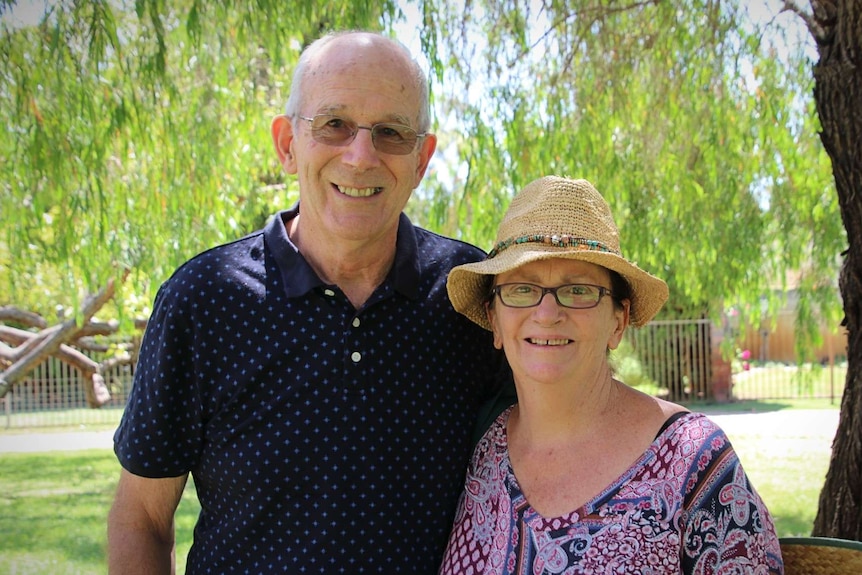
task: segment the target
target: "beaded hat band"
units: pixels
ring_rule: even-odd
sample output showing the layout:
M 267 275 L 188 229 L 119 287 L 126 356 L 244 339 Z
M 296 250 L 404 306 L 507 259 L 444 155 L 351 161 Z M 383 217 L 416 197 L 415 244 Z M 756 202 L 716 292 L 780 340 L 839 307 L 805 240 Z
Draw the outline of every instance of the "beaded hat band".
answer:
M 489 259 L 494 257 L 500 252 L 513 245 L 528 243 L 540 243 L 557 247 L 572 247 L 579 250 L 598 251 L 613 253 L 620 255 L 598 241 L 572 237 L 567 235 L 562 235 L 534 234 L 505 240 L 497 243 L 493 249 L 486 255 Z
M 514 197 L 499 227 L 495 244 L 485 260 L 455 267 L 450 272 L 447 283 L 449 297 L 455 309 L 482 327 L 491 330 L 485 307 L 495 276 L 537 260 L 559 258 L 586 261 L 616 272 L 629 284 L 631 296 L 630 321 L 633 326 L 643 326 L 661 309 L 668 297 L 668 288 L 664 281 L 648 273 L 623 257 L 619 243 L 619 233 L 607 203 L 589 181 L 547 176 L 532 182 Z

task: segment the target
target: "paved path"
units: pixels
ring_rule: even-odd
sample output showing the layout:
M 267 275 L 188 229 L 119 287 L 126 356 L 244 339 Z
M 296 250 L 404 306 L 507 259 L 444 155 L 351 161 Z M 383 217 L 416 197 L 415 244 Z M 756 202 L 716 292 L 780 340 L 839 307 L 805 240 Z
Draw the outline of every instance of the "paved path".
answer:
M 66 451 L 90 449 L 113 449 L 113 430 L 103 431 L 51 432 L 37 433 L 0 432 L 0 453 L 9 452 L 29 452 Z
M 774 411 L 749 414 L 745 413 L 723 414 L 710 414 L 710 418 L 717 422 L 729 436 L 738 433 L 768 436 L 773 435 L 780 435 L 786 437 L 800 436 L 813 437 L 825 437 L 831 440 L 835 435 L 838 426 L 839 414 L 839 409 L 786 409 Z
M 735 434 L 749 434 L 762 435 L 766 440 L 771 436 L 791 437 L 801 436 L 821 442 L 827 449 L 831 449 L 831 443 L 837 430 L 839 411 L 835 409 L 805 410 L 796 409 L 788 409 L 770 412 L 754 413 L 710 414 L 711 418 L 719 424 L 732 439 Z M 0 431 L 0 452 L 23 452 L 64 451 L 88 449 L 113 449 L 113 430 L 106 431 L 91 431 L 31 433 L 27 434 Z

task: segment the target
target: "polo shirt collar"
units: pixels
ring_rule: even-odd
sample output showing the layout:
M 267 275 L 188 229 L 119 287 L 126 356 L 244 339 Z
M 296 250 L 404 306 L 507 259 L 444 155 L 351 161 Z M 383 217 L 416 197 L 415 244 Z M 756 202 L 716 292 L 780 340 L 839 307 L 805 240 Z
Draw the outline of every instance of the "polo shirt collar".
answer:
M 296 245 L 289 239 L 285 225 L 299 213 L 299 202 L 291 208 L 278 212 L 264 228 L 264 240 L 268 250 L 272 255 L 280 272 L 286 297 L 302 297 L 312 289 L 327 286 L 317 275 L 299 251 Z M 415 226 L 403 212 L 399 218 L 399 224 L 396 243 L 396 252 L 394 262 L 384 282 L 406 297 L 416 300 L 419 296 L 420 266 Z

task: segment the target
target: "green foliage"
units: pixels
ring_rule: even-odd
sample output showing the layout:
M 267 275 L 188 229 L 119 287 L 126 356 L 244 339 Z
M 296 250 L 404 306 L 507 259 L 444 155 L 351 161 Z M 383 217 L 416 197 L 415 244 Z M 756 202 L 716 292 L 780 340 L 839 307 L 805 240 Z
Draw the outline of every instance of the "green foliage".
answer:
M 145 312 L 157 286 L 182 261 L 214 244 L 233 239 L 261 226 L 269 214 L 296 201 L 293 182 L 285 184 L 270 140 L 269 123 L 286 102 L 290 72 L 302 46 L 330 27 L 379 27 L 381 9 L 395 10 L 392 4 L 259 2 L 239 9 L 233 3 L 139 0 L 131 13 L 110 2 L 62 3 L 52 7 L 37 26 L 10 27 L 6 21 L 0 37 L 2 93 L 0 116 L 14 137 L 0 141 L 0 207 L 4 230 L 0 242 L 0 299 L 53 317 L 54 306 L 77 308 L 84 293 L 92 293 L 127 270 L 132 272 L 117 301 L 134 313 Z
M 661 390 L 660 386 L 654 380 L 650 378 L 643 364 L 628 339 L 623 339 L 618 348 L 612 351 L 610 355 L 610 360 L 615 375 L 619 380 L 628 385 L 651 395 L 657 395 Z
M 216 243 L 228 241 L 262 225 L 267 216 L 298 198 L 294 178 L 284 178 L 270 143 L 269 124 L 285 103 L 290 75 L 301 48 L 329 28 L 394 29 L 409 7 L 419 8 L 421 45 L 430 68 L 439 142 L 437 162 L 407 209 L 416 222 L 488 249 L 511 196 L 532 179 L 551 173 L 591 179 L 614 209 L 627 256 L 668 281 L 672 295 L 663 317 L 715 317 L 731 304 L 747 319 L 761 314 L 761 299 L 774 308 L 792 270 L 800 292 L 800 346 L 818 318 L 837 326 L 841 313 L 836 287 L 839 254 L 846 245 L 829 161 L 817 137 L 818 125 L 811 97 L 812 67 L 798 43 L 780 54 L 771 39 L 781 34 L 782 23 L 754 24 L 743 1 L 688 0 L 684 3 L 561 2 L 420 0 L 380 3 L 356 0 L 281 2 L 262 0 L 246 5 L 217 0 L 137 0 L 132 7 L 103 1 L 57 4 L 36 26 L 5 26 L 0 34 L 0 117 L 13 137 L 0 141 L 0 300 L 52 315 L 56 306 L 78 308 L 81 297 L 131 269 L 118 301 L 127 316 L 145 313 L 157 287 L 180 262 Z
M 809 317 L 835 318 L 840 308 L 836 295 L 837 255 L 846 243 L 828 160 L 817 137 L 817 123 L 811 100 L 811 64 L 799 50 L 779 59 L 761 29 L 754 28 L 742 5 L 708 0 L 688 0 L 684 9 L 675 3 L 648 3 L 627 5 L 550 2 L 540 9 L 530 2 L 472 2 L 470 11 L 458 19 L 456 2 L 441 12 L 436 27 L 447 70 L 446 87 L 452 94 L 441 126 L 457 125 L 461 180 L 456 178 L 455 197 L 435 193 L 432 220 L 438 227 L 490 248 L 498 220 L 514 191 L 539 175 L 554 173 L 591 179 L 612 205 L 628 256 L 669 282 L 672 296 L 663 317 L 717 317 L 725 305 L 743 303 L 760 312 L 759 299 L 784 286 L 789 270 L 803 270 L 801 289 L 807 296 L 813 286 L 821 287 Z
M 772 362 L 763 363 L 751 362 L 750 369 L 744 370 L 738 365 L 734 364 L 733 387 L 733 398 L 742 400 L 760 397 L 805 398 L 829 398 L 837 405 L 844 392 L 847 377 L 848 365 L 846 361 L 839 361 L 833 366 L 812 363 L 796 364 L 790 365 Z

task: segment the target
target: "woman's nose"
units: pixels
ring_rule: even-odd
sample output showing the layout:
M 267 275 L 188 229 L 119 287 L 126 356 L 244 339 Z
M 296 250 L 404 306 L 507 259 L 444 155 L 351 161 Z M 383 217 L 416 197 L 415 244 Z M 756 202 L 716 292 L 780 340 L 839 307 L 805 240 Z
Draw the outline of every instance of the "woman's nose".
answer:
M 546 292 L 543 295 L 538 305 L 533 309 L 535 310 L 534 315 L 541 321 L 555 321 L 559 320 L 563 313 L 563 308 L 557 301 L 553 292 Z

